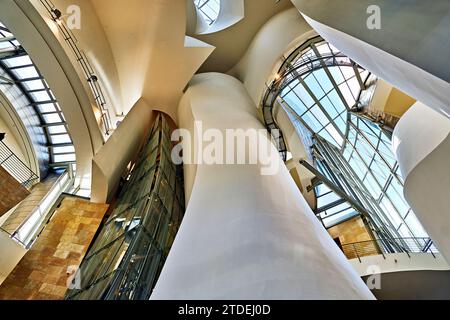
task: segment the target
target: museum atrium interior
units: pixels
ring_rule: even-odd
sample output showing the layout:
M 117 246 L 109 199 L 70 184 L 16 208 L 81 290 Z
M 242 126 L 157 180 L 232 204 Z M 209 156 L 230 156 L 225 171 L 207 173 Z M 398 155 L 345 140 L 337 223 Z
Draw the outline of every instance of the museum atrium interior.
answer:
M 0 0 L 0 300 L 264 300 L 345 299 L 349 300 L 450 299 L 450 63 L 450 1 L 436 0 L 432 7 L 419 0 L 411 0 L 404 6 L 388 0 L 378 0 L 376 6 L 367 0 Z

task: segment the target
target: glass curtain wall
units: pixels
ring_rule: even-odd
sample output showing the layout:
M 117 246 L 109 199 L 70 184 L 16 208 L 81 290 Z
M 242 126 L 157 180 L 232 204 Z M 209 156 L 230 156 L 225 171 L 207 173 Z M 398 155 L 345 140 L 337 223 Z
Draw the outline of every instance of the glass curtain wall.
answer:
M 159 115 L 152 130 L 151 136 L 140 154 L 139 159 L 131 173 L 118 198 L 117 204 L 88 252 L 80 267 L 75 282 L 79 279 L 79 288 L 68 292 L 66 298 L 77 300 L 148 300 L 156 283 L 184 215 L 184 195 L 182 166 L 175 166 L 171 160 L 172 143 L 170 137 L 170 129 L 164 115 Z
M 280 71 L 284 80 L 277 82 L 278 97 L 300 135 L 304 136 L 303 130 L 308 130 L 312 134 L 311 155 L 319 171 L 341 188 L 367 210 L 372 230 L 379 236 L 392 239 L 409 238 L 428 238 L 427 234 L 413 213 L 403 196 L 403 181 L 399 174 L 399 167 L 392 150 L 390 138 L 380 126 L 357 115 L 360 95 L 366 88 L 366 81 L 374 76 L 344 56 L 338 50 L 318 36 L 308 41 L 297 49 L 287 58 Z M 326 227 L 333 226 L 355 215 L 355 210 L 325 185 L 319 184 L 315 190 L 319 200 L 317 213 Z
M 20 90 L 29 103 L 28 108 L 32 109 L 37 118 L 44 133 L 46 142 L 44 147 L 48 148 L 50 159 L 50 167 L 57 169 L 64 169 L 71 164 L 75 172 L 76 160 L 75 149 L 66 124 L 64 116 L 54 95 L 48 85 L 46 81 L 22 46 L 10 31 L 0 22 L 0 49 L 2 52 L 0 55 L 0 67 L 6 74 L 6 80 L 10 80 L 12 84 L 16 85 Z

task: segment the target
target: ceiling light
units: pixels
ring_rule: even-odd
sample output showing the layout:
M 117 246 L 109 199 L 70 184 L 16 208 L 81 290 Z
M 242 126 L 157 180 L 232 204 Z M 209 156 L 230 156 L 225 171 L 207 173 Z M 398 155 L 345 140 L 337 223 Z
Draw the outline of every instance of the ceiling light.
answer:
M 60 19 L 62 16 L 62 15 L 61 11 L 55 8 L 51 10 L 53 11 L 52 12 L 54 16 L 54 19 L 55 21 Z

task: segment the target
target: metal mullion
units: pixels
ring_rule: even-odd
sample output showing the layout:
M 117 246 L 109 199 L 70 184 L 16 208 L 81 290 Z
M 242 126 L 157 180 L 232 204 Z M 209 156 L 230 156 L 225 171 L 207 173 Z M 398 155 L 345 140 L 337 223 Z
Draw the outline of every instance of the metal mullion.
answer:
M 324 114 L 326 117 L 337 131 L 342 138 L 345 139 L 345 138 L 340 130 L 335 123 L 334 123 L 329 115 L 323 107 L 320 102 L 315 95 L 311 90 L 307 84 L 305 83 L 304 79 L 300 77 L 299 80 L 308 93 L 313 99 L 315 103 Z M 316 118 L 319 123 L 321 123 L 310 110 L 314 107 L 314 105 L 310 107 L 308 111 L 310 111 L 312 115 Z M 324 124 L 321 126 L 325 128 Z
M 384 210 L 380 207 L 376 199 L 373 199 L 373 198 L 369 192 L 369 199 L 372 199 L 374 205 L 375 205 L 378 210 L 375 210 L 375 212 L 379 211 L 382 215 L 385 221 L 387 221 L 390 226 L 390 227 L 392 230 L 396 230 L 396 229 L 388 217 L 384 214 Z M 374 179 L 381 190 L 382 188 L 377 179 L 374 176 Z M 361 184 L 363 188 L 366 188 L 363 182 L 361 180 Z M 370 169 L 369 171 L 373 178 L 373 174 Z M 395 235 L 398 237 L 400 237 L 399 233 Z M 370 207 L 374 206 L 371 204 L 369 204 Z M 381 219 L 381 223 L 383 223 L 384 225 L 384 223 Z M 359 180 L 358 177 L 355 177 L 355 178 Z
M 341 210 L 337 212 L 333 213 L 329 215 L 325 215 L 322 219 L 328 219 L 333 217 L 349 209 L 353 209 L 354 211 L 358 213 L 357 215 L 352 217 L 351 219 L 355 218 L 357 216 L 363 216 L 360 212 L 356 210 L 351 206 L 348 207 L 348 208 Z M 339 222 L 338 224 L 340 224 L 345 221 L 341 221 L 343 222 Z
M 327 192 L 316 197 L 319 198 L 320 198 L 334 192 L 331 191 L 331 190 Z
M 331 165 L 327 162 L 330 161 L 332 166 L 336 167 L 336 163 L 334 162 L 332 157 L 327 152 L 324 148 L 321 152 L 323 152 L 325 157 L 329 159 L 324 161 L 321 165 L 325 166 L 331 177 L 339 187 L 352 195 L 358 202 L 362 204 L 357 194 L 353 191 L 353 186 L 349 185 L 348 181 L 341 176 L 343 174 L 338 171 L 336 172 L 329 166 Z M 345 185 L 345 188 L 341 183 L 342 181 Z M 339 172 L 339 175 L 336 173 Z
M 3 61 L 0 61 L 0 68 L 2 68 L 7 75 L 15 82 L 18 87 L 32 107 L 37 116 L 40 125 L 45 124 L 46 122 L 40 111 L 35 103 L 33 98 L 30 95 L 22 83 L 18 80 L 17 76 L 6 67 Z M 46 138 L 47 142 L 50 142 L 50 138 L 48 132 L 44 128 L 44 134 Z M 26 53 L 24 54 L 28 56 Z
M 367 166 L 370 168 L 375 160 L 375 154 L 374 154 L 371 159 L 370 164 Z M 364 178 L 362 178 L 362 181 L 364 181 L 369 173 L 370 169 L 369 169 L 364 176 Z
M 366 87 L 361 77 L 360 73 L 356 64 L 354 64 L 353 67 L 354 72 L 360 86 L 361 91 L 365 90 L 366 88 Z
M 315 133 L 315 131 L 311 129 L 311 127 L 307 124 L 306 123 L 297 113 L 298 112 L 295 112 L 289 104 L 283 101 L 282 100 L 282 104 L 283 104 L 288 108 L 292 115 L 304 125 L 307 130 L 309 130 L 312 135 L 316 134 Z
M 343 175 L 343 181 L 350 185 L 347 186 L 352 194 L 361 201 L 352 188 L 356 188 L 356 190 L 364 190 L 363 195 L 364 196 L 369 196 L 370 198 L 370 193 L 364 194 L 366 193 L 365 189 L 360 189 L 363 184 L 359 185 L 355 184 L 351 184 L 345 176 L 345 174 L 348 174 L 351 178 L 352 174 L 352 173 L 345 168 L 345 166 L 341 160 L 336 154 L 332 155 L 333 154 L 328 154 L 327 150 L 323 150 L 327 156 L 328 160 L 332 163 L 336 171 Z M 340 171 L 340 170 L 336 168 L 341 167 L 344 171 L 344 176 Z M 329 151 L 333 152 L 333 149 Z M 357 176 L 352 178 L 357 178 Z M 336 161 L 340 163 L 336 163 L 336 162 Z
M 3 81 L 5 81 L 1 83 L 3 84 L 8 85 L 13 85 L 15 84 L 14 81 L 6 77 L 0 75 L 0 80 Z
M 298 113 L 294 111 L 297 114 L 301 117 L 303 117 L 306 113 L 310 112 L 311 108 L 315 105 L 307 107 L 306 103 L 303 100 L 295 91 L 296 90 L 292 89 L 292 92 L 305 107 L 306 109 L 306 111 L 301 114 L 298 114 Z M 296 88 L 299 84 L 300 86 L 300 81 L 295 87 Z M 314 116 L 319 123 L 321 122 Z
M 59 110 L 55 110 L 57 111 L 45 112 L 40 113 L 43 115 L 57 114 L 61 114 L 63 112 Z M 47 122 L 46 124 L 48 124 Z
M 406 222 L 405 219 L 409 212 L 409 210 L 407 213 L 404 219 L 398 210 L 395 206 L 394 202 L 392 200 L 389 195 L 385 192 L 384 193 L 384 198 L 386 198 L 390 203 L 397 213 L 398 217 L 399 217 L 403 224 L 405 224 L 405 225 L 412 235 L 416 235 Z M 399 228 L 401 225 L 400 223 Z M 389 186 L 386 187 L 389 188 Z M 408 209 L 411 210 L 411 209 L 412 208 Z M 391 181 L 392 183 L 392 180 Z M 390 183 L 389 184 L 390 186 Z
M 21 82 L 19 83 L 31 81 L 43 80 L 43 78 L 39 76 L 38 77 L 24 78 L 17 78 L 16 82 Z
M 49 148 L 62 147 L 73 147 L 73 144 L 71 143 L 58 143 L 52 144 L 54 143 L 50 143 L 45 147 Z
M 32 99 L 32 103 L 31 101 L 30 106 L 35 106 L 47 104 L 57 104 L 57 101 L 55 100 L 38 101 L 33 101 Z M 58 111 L 58 108 L 57 109 Z
M 393 170 L 393 169 L 389 163 L 384 157 L 384 156 L 379 153 L 376 148 L 369 139 L 365 136 L 364 132 L 357 127 L 352 121 L 349 121 L 349 123 L 358 133 L 358 134 L 362 136 L 363 138 L 375 152 L 382 160 L 385 164 L 390 170 L 391 174 L 393 174 L 401 185 L 403 185 L 403 184 L 397 175 Z
M 327 186 L 332 190 L 335 189 L 336 193 L 346 199 L 347 199 L 354 209 L 364 216 L 370 221 L 374 219 L 372 217 L 370 213 L 368 213 L 364 207 L 357 204 L 354 200 L 349 197 L 342 191 L 337 188 L 337 189 L 331 184 Z M 304 160 L 301 160 L 300 163 L 313 173 L 326 184 L 328 184 L 328 183 L 322 179 L 326 178 L 320 172 Z M 373 225 L 376 227 L 376 224 Z M 372 225 L 374 222 L 372 221 Z
M 28 93 L 33 93 L 42 92 L 46 91 L 44 92 L 49 92 L 48 89 L 44 88 L 42 89 L 37 89 L 27 90 Z
M 345 199 L 341 198 L 337 200 L 329 203 L 316 209 L 316 214 L 319 213 L 321 213 L 331 209 L 340 205 L 347 202 Z M 342 210 L 343 211 L 347 209 Z
M 381 186 L 381 185 L 370 168 L 369 168 L 367 164 L 364 160 L 364 159 L 360 153 L 352 143 L 350 143 L 363 164 L 366 168 L 372 177 L 375 181 L 378 186 L 379 186 L 380 190 L 382 190 L 383 186 Z
M 323 62 L 325 61 L 321 60 L 321 64 L 322 64 L 324 70 L 328 76 L 331 82 L 334 87 L 340 98 L 347 110 L 350 110 L 350 108 L 348 104 L 338 86 L 333 76 L 328 68 L 328 66 Z M 323 57 L 322 56 L 318 51 L 314 44 L 312 44 L 311 47 L 318 57 L 319 56 Z M 339 69 L 341 73 L 340 66 L 337 66 Z M 342 74 L 345 82 L 345 76 Z
M 68 132 L 63 132 L 65 133 L 50 133 L 50 136 L 57 136 L 68 135 Z
M 43 125 L 40 126 L 43 128 L 45 128 L 57 126 L 66 126 L 66 131 L 67 129 L 67 123 L 63 122 L 60 122 L 56 123 L 47 123 Z
M 379 223 L 380 223 L 382 227 L 385 223 L 377 216 L 376 212 L 380 211 L 386 221 L 390 224 L 390 228 L 395 231 L 395 228 L 390 221 L 384 214 L 381 208 L 378 207 L 378 210 L 376 210 L 370 202 L 366 201 L 364 201 L 375 213 L 374 215 L 379 219 Z M 359 191 L 364 190 L 366 189 L 364 185 L 359 179 L 357 176 L 354 176 L 353 179 L 358 182 L 359 186 L 354 186 L 357 188 L 353 191 Z M 346 168 L 346 167 L 344 163 L 340 161 L 340 160 L 339 156 L 335 155 L 335 159 L 341 162 L 341 167 L 345 172 Z M 369 193 L 366 194 L 367 199 L 371 199 L 373 200 L 371 201 L 375 201 Z M 364 196 L 364 192 L 361 199 L 364 200 L 366 199 Z M 389 229 L 384 230 L 389 234 L 391 234 L 390 233 Z M 348 179 L 344 179 L 345 182 Z M 396 234 L 397 237 L 400 234 Z M 330 158 L 330 160 L 332 159 L 334 158 Z M 349 175 L 352 176 L 352 174 Z
M 22 51 L 23 49 L 14 45 L 13 44 L 13 48 L 10 49 L 12 50 L 8 52 L 4 52 L 3 51 L 4 55 L 0 55 L 0 61 L 5 60 L 16 57 L 28 56 L 28 54 L 26 52 Z M 12 54 L 9 54 L 10 53 Z
M 331 123 L 335 124 L 335 120 L 340 117 L 340 114 L 332 102 L 331 103 L 334 109 L 338 115 L 333 119 L 328 112 L 329 111 L 326 111 L 321 102 L 322 100 L 327 99 L 328 99 L 328 94 L 337 88 L 335 88 L 330 90 L 329 93 L 325 93 L 325 91 L 321 84 L 318 80 L 314 73 L 312 73 L 312 75 L 319 85 L 322 90 L 325 94 L 320 100 L 318 100 L 320 104 L 318 104 L 319 107 L 322 111 L 327 117 L 329 119 L 331 119 L 330 122 Z M 337 125 L 334 125 L 337 131 L 341 133 L 341 131 Z M 343 139 L 344 140 L 345 140 L 344 136 L 341 135 Z M 325 130 L 325 125 L 324 128 Z
M 34 67 L 34 65 L 32 64 L 28 64 L 26 65 L 22 65 L 18 66 L 8 67 L 8 69 L 12 71 L 15 70 L 25 68 Z

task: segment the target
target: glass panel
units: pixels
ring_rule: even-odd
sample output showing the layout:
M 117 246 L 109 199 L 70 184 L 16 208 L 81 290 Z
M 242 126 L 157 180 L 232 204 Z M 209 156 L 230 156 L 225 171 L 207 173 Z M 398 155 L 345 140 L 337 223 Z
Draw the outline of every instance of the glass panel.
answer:
M 43 84 L 42 80 L 34 80 L 30 81 L 26 81 L 22 83 L 24 86 L 26 90 L 38 90 L 45 89 L 44 85 Z
M 63 134 L 65 135 L 51 135 L 50 138 L 52 143 L 55 144 L 59 144 L 70 143 L 72 142 L 70 136 L 67 134 Z
M 25 67 L 27 68 L 22 68 L 13 70 L 13 72 L 17 78 L 22 79 L 34 78 L 39 77 L 39 76 L 35 68 L 33 67 Z
M 54 123 L 58 123 L 62 121 L 62 120 L 58 113 L 55 113 L 51 114 L 44 114 L 43 117 L 45 122 L 49 124 Z
M 54 161 L 55 163 L 70 162 L 76 161 L 76 159 L 75 154 L 69 154 L 67 155 L 55 155 L 54 157 Z
M 50 134 L 56 134 L 67 133 L 66 127 L 63 125 L 59 125 L 61 126 L 52 126 L 48 127 L 48 130 Z
M 37 102 L 42 101 L 50 101 L 51 99 L 51 98 L 47 91 L 38 91 L 40 92 L 35 92 L 31 93 L 31 97 Z
M 399 177 L 397 161 L 392 150 L 390 138 L 380 129 L 379 125 L 351 114 L 349 124 L 347 107 L 352 108 L 360 95 L 361 87 L 355 72 L 359 72 L 364 83 L 370 73 L 362 68 L 342 65 L 352 63 L 351 59 L 344 57 L 336 57 L 330 58 L 331 52 L 336 53 L 340 51 L 318 38 L 317 42 L 296 51 L 298 55 L 292 59 L 292 63 L 299 65 L 313 58 L 321 58 L 320 54 L 328 56 L 321 59 L 327 64 L 337 62 L 341 64 L 318 69 L 308 73 L 306 67 L 303 75 L 298 75 L 304 79 L 303 85 L 296 79 L 283 93 L 285 101 L 302 121 L 290 116 L 299 135 L 304 130 L 311 130 L 310 144 L 314 145 L 315 152 L 309 156 L 315 158 L 318 168 L 328 177 L 340 181 L 344 192 L 355 194 L 371 215 L 377 216 L 374 223 L 391 237 L 396 238 L 400 236 L 427 236 L 413 215 L 410 215 L 411 210 L 403 195 L 403 183 Z M 320 214 L 325 219 L 324 223 L 330 225 L 356 213 L 344 203 Z M 320 208 L 336 197 L 331 193 L 317 200 Z M 315 57 L 312 46 L 316 46 L 319 56 Z M 315 103 L 314 95 L 320 102 L 320 106 Z M 338 212 L 337 218 L 329 216 Z M 324 139 L 313 138 L 315 134 Z M 321 189 L 326 188 L 321 186 L 316 191 Z M 328 69 L 332 79 L 326 71 Z M 312 92 L 313 97 L 307 92 Z M 302 123 L 307 125 L 307 129 Z
M 153 128 L 151 137 L 142 150 L 129 179 L 122 189 L 110 217 L 104 226 L 83 263 L 83 269 L 87 274 L 87 280 L 83 282 L 81 292 L 72 299 L 79 299 L 80 295 L 86 299 L 92 299 L 90 285 L 96 286 L 95 281 L 105 275 L 112 274 L 110 280 L 104 285 L 105 299 L 117 299 L 124 300 L 133 299 L 148 300 L 180 225 L 184 211 L 183 202 L 177 199 L 184 199 L 182 187 L 184 183 L 178 179 L 183 175 L 177 175 L 178 170 L 164 150 L 171 151 L 172 143 L 161 130 L 168 127 L 163 117 L 159 116 Z M 160 134 L 164 139 L 159 139 Z
M 27 65 L 31 65 L 32 63 L 31 58 L 30 60 L 29 56 L 21 56 L 13 58 L 3 60 L 3 61 L 9 68 L 23 66 Z
M 54 154 L 63 153 L 75 153 L 75 148 L 72 146 L 68 146 L 64 147 L 53 147 L 53 152 Z

